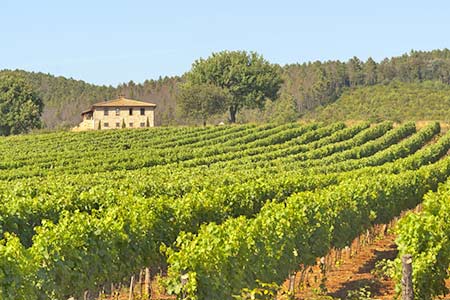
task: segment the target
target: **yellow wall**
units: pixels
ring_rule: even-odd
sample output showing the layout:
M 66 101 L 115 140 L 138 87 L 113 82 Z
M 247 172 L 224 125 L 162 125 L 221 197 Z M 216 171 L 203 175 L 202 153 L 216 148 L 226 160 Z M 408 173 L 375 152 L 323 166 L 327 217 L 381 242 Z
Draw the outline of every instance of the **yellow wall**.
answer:
M 93 118 L 95 121 L 94 129 L 98 129 L 98 123 L 101 122 L 101 129 L 109 129 L 122 128 L 123 119 L 125 122 L 125 128 L 138 128 L 146 127 L 148 118 L 150 127 L 154 127 L 154 107 L 145 107 L 145 115 L 141 115 L 140 112 L 141 107 L 132 107 L 133 111 L 131 116 L 129 112 L 130 107 L 121 107 L 119 111 L 119 115 L 116 117 L 116 108 L 112 107 L 108 107 L 108 114 L 106 117 L 104 114 L 104 107 L 100 107 L 94 109 Z M 108 127 L 105 126 L 105 123 L 108 123 Z M 130 125 L 130 123 L 134 123 L 132 127 Z M 120 126 L 116 127 L 117 122 Z M 140 124 L 143 123 L 143 126 Z

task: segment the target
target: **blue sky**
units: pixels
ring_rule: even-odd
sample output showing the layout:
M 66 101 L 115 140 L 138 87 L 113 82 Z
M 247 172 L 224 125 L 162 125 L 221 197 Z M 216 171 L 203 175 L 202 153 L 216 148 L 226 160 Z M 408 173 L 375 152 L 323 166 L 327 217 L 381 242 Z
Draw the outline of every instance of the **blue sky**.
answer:
M 218 2 L 211 1 L 150 1 L 132 0 L 126 1 L 106 0 L 0 0 L 0 69 L 21 69 L 44 72 L 84 80 L 91 83 L 113 85 L 132 80 L 138 82 L 163 76 L 180 75 L 189 70 L 193 60 L 221 50 L 241 50 L 256 51 L 272 62 L 282 64 L 320 60 L 346 60 L 354 55 L 364 59 L 370 56 L 377 60 L 402 54 L 412 49 L 425 50 L 450 47 L 450 1 L 345 1 L 298 1 L 230 0 Z

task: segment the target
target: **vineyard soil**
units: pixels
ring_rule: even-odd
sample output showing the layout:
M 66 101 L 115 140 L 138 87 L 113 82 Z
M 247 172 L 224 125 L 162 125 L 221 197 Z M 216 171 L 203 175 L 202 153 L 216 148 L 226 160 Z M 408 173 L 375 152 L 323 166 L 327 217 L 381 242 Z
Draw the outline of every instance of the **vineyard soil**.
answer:
M 318 266 L 313 268 L 313 272 L 308 275 L 308 282 L 306 286 L 300 288 L 296 287 L 295 300 L 318 300 L 322 298 L 328 300 L 336 300 L 340 299 L 345 300 L 349 292 L 361 290 L 365 290 L 370 292 L 373 299 L 380 300 L 392 300 L 396 298 L 395 283 L 392 279 L 385 277 L 381 278 L 374 273 L 376 263 L 385 260 L 394 260 L 398 252 L 396 248 L 395 240 L 396 236 L 391 233 L 385 236 L 377 238 L 372 244 L 361 247 L 358 251 L 350 256 L 344 256 L 340 264 L 328 272 L 326 276 L 326 293 L 320 293 L 320 280 L 322 276 Z M 176 297 L 164 294 L 161 286 L 154 280 L 151 285 L 153 290 L 152 299 L 164 300 L 173 299 Z M 129 299 L 129 289 L 123 289 L 118 299 L 123 300 Z M 297 284 L 300 280 L 300 273 L 298 273 L 296 279 Z M 450 295 L 439 299 L 446 300 L 450 300 Z M 289 284 L 287 280 L 283 286 L 286 290 Z M 450 280 L 447 280 L 447 286 L 450 287 Z M 139 297 L 136 291 L 134 296 Z
M 344 256 L 339 266 L 335 267 L 326 274 L 326 287 L 327 291 L 326 295 L 340 299 L 345 299 L 350 291 L 365 289 L 371 292 L 371 295 L 376 299 L 384 300 L 393 299 L 395 295 L 395 284 L 390 278 L 379 278 L 373 274 L 376 262 L 386 259 L 390 260 L 395 258 L 397 254 L 396 246 L 394 242 L 395 236 L 391 234 L 376 240 L 373 244 L 362 247 L 355 253 L 350 256 L 348 255 Z M 296 299 L 300 300 L 313 299 L 317 294 L 316 290 L 319 290 L 319 286 L 321 275 L 319 268 L 315 266 L 314 273 L 309 275 L 308 286 L 296 292 Z M 314 278 L 319 279 L 315 282 Z

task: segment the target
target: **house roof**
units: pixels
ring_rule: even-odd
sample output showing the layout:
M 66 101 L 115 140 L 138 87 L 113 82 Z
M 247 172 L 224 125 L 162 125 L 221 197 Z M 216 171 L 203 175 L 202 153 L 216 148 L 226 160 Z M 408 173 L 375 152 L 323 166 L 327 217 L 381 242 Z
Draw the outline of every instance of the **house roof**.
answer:
M 93 108 L 102 107 L 156 107 L 156 104 L 130 99 L 128 99 L 122 96 L 121 96 L 117 99 L 106 101 L 101 102 L 93 104 L 90 109 L 86 110 L 81 113 L 81 115 L 91 112 L 95 109 Z
M 117 99 L 102 102 L 96 103 L 92 105 L 92 108 L 99 107 L 156 107 L 156 104 L 151 103 L 147 102 L 139 101 L 131 99 L 128 99 L 122 96 L 121 96 Z
M 91 109 L 82 111 L 81 114 L 82 115 L 84 115 L 85 114 L 93 111 L 92 108 Z

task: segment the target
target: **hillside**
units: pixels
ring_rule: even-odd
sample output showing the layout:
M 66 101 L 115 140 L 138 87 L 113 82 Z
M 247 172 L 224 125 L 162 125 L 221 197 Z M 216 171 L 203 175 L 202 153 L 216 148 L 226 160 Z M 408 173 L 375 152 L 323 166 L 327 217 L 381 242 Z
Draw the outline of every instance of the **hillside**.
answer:
M 417 120 L 437 120 L 445 122 L 449 122 L 450 118 L 450 86 L 439 82 L 426 81 L 421 83 L 411 83 L 393 82 L 386 85 L 379 85 L 355 88 L 347 91 L 335 102 L 325 107 L 318 108 L 313 112 L 306 114 L 305 118 L 311 118 L 323 121 L 332 121 L 352 119 L 353 120 L 369 120 L 373 121 L 386 120 L 398 121 Z
M 433 81 L 440 82 L 446 85 L 450 85 L 450 49 L 428 51 L 414 51 L 397 57 L 387 58 L 378 63 L 369 57 L 365 62 L 355 57 L 345 61 L 319 61 L 286 65 L 282 67 L 284 83 L 281 89 L 281 93 L 292 96 L 297 112 L 301 114 L 307 113 L 319 106 L 325 106 L 335 102 L 346 91 L 350 88 L 374 86 L 381 84 L 385 85 L 395 81 L 409 83 L 418 83 L 426 81 Z M 137 83 L 130 81 L 114 87 L 93 85 L 80 80 L 58 77 L 49 74 L 20 71 L 13 71 L 3 70 L 2 72 L 15 72 L 26 78 L 40 94 L 44 101 L 44 112 L 42 118 L 47 128 L 66 127 L 76 125 L 80 120 L 80 112 L 88 107 L 93 103 L 116 97 L 119 94 L 145 101 L 149 101 L 157 104 L 156 125 L 190 124 L 195 123 L 177 114 L 176 96 L 178 83 L 183 80 L 183 76 L 169 77 Z M 238 122 L 253 122 L 267 120 L 264 113 L 256 110 L 242 112 L 238 114 Z M 435 115 L 429 115 L 424 112 L 422 107 L 421 113 L 410 109 L 405 118 L 410 119 L 420 118 L 433 119 Z M 394 116 L 402 114 L 396 105 L 386 103 Z M 419 103 L 411 105 L 419 108 Z M 376 87 L 375 92 L 383 87 Z M 411 97 L 416 92 L 410 91 Z M 368 88 L 367 93 L 373 90 Z
M 413 121 L 395 126 L 390 121 L 371 125 L 365 122 L 348 126 L 341 122 L 328 125 L 321 123 L 301 123 L 196 127 L 165 127 L 129 130 L 125 129 L 77 133 L 61 131 L 51 133 L 0 137 L 0 185 L 0 213 L 0 294 L 2 299 L 82 299 L 88 290 L 91 295 L 112 294 L 113 290 L 130 283 L 129 278 L 145 268 L 154 275 L 163 274 L 169 291 L 179 295 L 184 294 L 191 299 L 229 300 L 246 288 L 258 288 L 258 281 L 281 284 L 301 266 L 314 266 L 317 258 L 326 255 L 331 249 L 342 249 L 375 225 L 388 223 L 403 211 L 414 207 L 421 202 L 424 194 L 446 180 L 450 172 L 450 133 L 441 134 L 439 124 L 434 122 L 417 129 Z M 180 281 L 180 275 L 189 278 L 185 286 Z
M 91 104 L 114 98 L 121 94 L 133 98 L 154 103 L 158 105 L 158 114 L 155 116 L 157 124 L 170 124 L 178 121 L 175 115 L 175 93 L 176 85 L 181 79 L 177 77 L 168 77 L 155 80 L 148 80 L 141 84 L 136 84 L 131 81 L 126 84 L 118 85 L 117 87 L 93 85 L 80 80 L 76 80 L 71 78 L 59 77 L 48 74 L 22 71 L 18 70 L 12 71 L 3 69 L 0 73 L 13 72 L 25 78 L 39 94 L 42 98 L 44 102 L 44 110 L 42 116 L 42 120 L 47 128 L 69 127 L 78 124 L 81 120 L 80 112 L 90 107 Z

